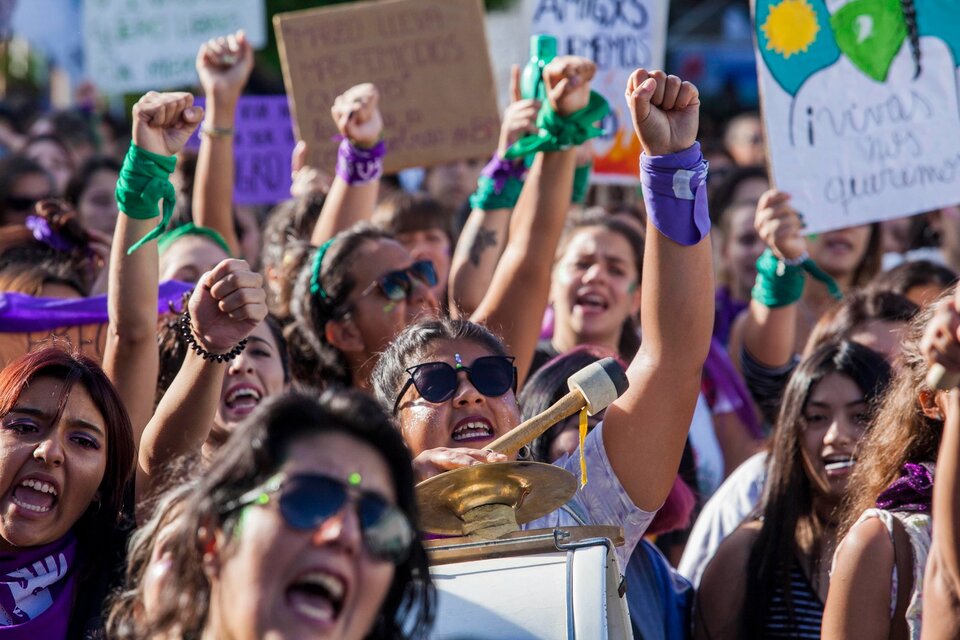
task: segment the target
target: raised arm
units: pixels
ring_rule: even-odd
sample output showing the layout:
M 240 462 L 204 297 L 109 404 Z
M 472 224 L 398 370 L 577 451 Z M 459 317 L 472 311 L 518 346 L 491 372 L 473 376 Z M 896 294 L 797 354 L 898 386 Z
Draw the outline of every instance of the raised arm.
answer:
M 538 338 L 544 310 L 548 300 L 552 263 L 570 206 L 576 157 L 576 146 L 561 150 L 538 153 L 529 171 L 510 223 L 508 243 L 493 276 L 489 289 L 471 319 L 500 333 L 510 352 L 515 355 L 521 386 L 528 373 Z M 590 83 L 595 73 L 595 65 L 589 60 L 572 56 L 555 58 L 544 70 L 544 80 L 548 89 L 548 100 L 553 110 L 563 122 L 591 107 Z
M 789 363 L 795 354 L 797 306 L 803 287 L 803 275 L 792 276 L 778 264 L 799 260 L 807 251 L 807 244 L 802 232 L 802 224 L 798 214 L 789 204 L 790 195 L 773 189 L 764 193 L 759 200 L 755 224 L 757 231 L 769 249 L 758 261 L 758 283 L 743 323 L 742 344 L 747 353 L 760 364 L 770 367 L 780 367 Z M 739 354 L 734 354 L 734 362 L 739 361 Z M 799 287 L 794 283 L 797 276 L 800 280 Z M 800 267 L 793 267 L 793 271 L 798 271 Z
M 713 272 L 705 189 L 705 164 L 696 142 L 700 103 L 696 87 L 673 76 L 638 69 L 629 78 L 626 97 L 644 153 L 641 159 L 648 213 L 643 272 L 643 292 L 641 305 L 642 347 L 627 370 L 630 388 L 606 411 L 603 430 L 604 445 L 612 467 L 634 504 L 644 510 L 659 509 L 673 484 L 700 389 L 701 370 L 709 348 L 713 318 Z
M 523 184 L 522 177 L 526 169 L 522 159 L 506 160 L 505 155 L 510 146 L 523 135 L 537 132 L 536 119 L 540 106 L 539 100 L 521 100 L 519 85 L 519 67 L 514 65 L 511 77 L 511 104 L 505 109 L 497 151 L 484 169 L 476 191 L 471 197 L 472 210 L 462 231 L 451 262 L 449 293 L 451 315 L 467 318 L 477 309 L 489 287 L 498 263 L 507 243 L 511 213 Z
M 171 169 L 175 161 L 173 156 L 182 148 L 203 116 L 203 110 L 192 106 L 193 97 L 186 93 L 161 93 L 151 92 L 141 98 L 133 109 L 132 142 L 138 149 L 156 156 L 159 162 L 135 154 L 133 148 L 125 161 L 117 193 L 121 213 L 116 224 L 109 265 L 108 330 L 103 363 L 104 369 L 120 393 L 134 428 L 134 442 L 139 443 L 140 435 L 152 415 L 159 364 L 157 344 L 158 280 L 158 254 L 156 241 L 147 242 L 131 254 L 128 250 L 156 227 L 160 211 L 158 201 L 149 202 L 143 195 L 144 175 L 154 171 L 159 177 L 164 169 L 160 166 L 166 159 Z
M 199 226 L 211 228 L 220 233 L 227 242 L 232 255 L 240 256 L 240 247 L 233 221 L 233 194 L 235 178 L 234 143 L 235 114 L 238 101 L 253 68 L 253 49 L 242 30 L 233 35 L 213 39 L 202 45 L 197 56 L 196 67 L 206 98 L 207 115 L 201 134 L 201 142 L 197 160 L 192 206 L 194 222 Z
M 960 390 L 956 387 L 945 393 L 938 393 L 938 404 L 945 415 L 944 429 L 936 462 L 936 472 L 933 491 L 933 519 L 932 544 L 927 561 L 923 587 L 922 637 L 926 639 L 957 638 L 960 633 Z M 923 350 L 931 363 L 939 363 L 951 372 L 960 374 L 960 296 L 956 292 L 952 299 L 941 304 L 928 326 L 922 345 Z
M 339 148 L 335 177 L 326 198 L 319 218 L 311 239 L 312 245 L 319 246 L 343 230 L 372 216 L 376 203 L 382 169 L 382 158 L 386 149 L 381 138 L 383 130 L 383 121 L 379 108 L 379 93 L 373 84 L 367 83 L 355 86 L 336 98 L 331 113 L 343 139 Z
M 219 401 L 226 363 L 202 357 L 202 353 L 190 347 L 179 371 L 158 405 L 144 432 L 138 457 L 136 493 L 138 503 L 149 494 L 156 479 L 170 462 L 179 456 L 199 453 L 211 430 Z M 260 274 L 252 272 L 245 261 L 231 259 L 224 261 L 201 278 L 188 303 L 189 325 L 184 329 L 203 351 L 210 354 L 231 354 L 266 316 L 266 297 Z

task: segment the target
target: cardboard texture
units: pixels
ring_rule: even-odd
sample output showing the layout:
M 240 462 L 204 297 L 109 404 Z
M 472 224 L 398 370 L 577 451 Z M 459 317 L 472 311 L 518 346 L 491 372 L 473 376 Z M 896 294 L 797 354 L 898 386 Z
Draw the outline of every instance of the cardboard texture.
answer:
M 494 84 L 485 35 L 482 0 L 385 0 L 280 14 L 274 20 L 284 79 L 298 138 L 307 142 L 312 165 L 326 169 L 335 165 L 338 131 L 329 112 L 335 97 L 353 86 L 364 82 L 373 82 L 379 90 L 388 152 L 385 161 L 385 171 L 389 173 L 408 167 L 433 165 L 469 158 L 487 158 L 496 147 L 500 123 Z

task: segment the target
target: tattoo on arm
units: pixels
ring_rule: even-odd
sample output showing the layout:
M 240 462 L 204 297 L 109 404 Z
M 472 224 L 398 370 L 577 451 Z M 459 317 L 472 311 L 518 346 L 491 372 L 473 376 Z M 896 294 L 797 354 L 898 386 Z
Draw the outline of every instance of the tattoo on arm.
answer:
M 470 261 L 475 267 L 479 266 L 482 255 L 488 249 L 498 244 L 496 231 L 481 228 L 478 231 L 470 248 L 469 257 Z

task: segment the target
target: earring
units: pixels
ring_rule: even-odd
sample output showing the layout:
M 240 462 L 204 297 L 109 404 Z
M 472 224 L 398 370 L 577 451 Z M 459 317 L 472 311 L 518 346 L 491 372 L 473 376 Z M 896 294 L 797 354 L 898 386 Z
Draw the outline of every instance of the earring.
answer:
M 518 460 L 530 460 L 532 453 L 529 445 L 523 445 L 518 452 Z

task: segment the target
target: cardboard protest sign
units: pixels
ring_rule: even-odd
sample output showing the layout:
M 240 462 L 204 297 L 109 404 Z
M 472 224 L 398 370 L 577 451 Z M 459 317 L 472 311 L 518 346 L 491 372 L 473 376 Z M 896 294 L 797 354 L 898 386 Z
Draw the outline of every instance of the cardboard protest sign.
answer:
M 462 159 L 487 157 L 495 150 L 499 131 L 499 117 L 485 36 L 482 0 L 389 0 L 373 3 L 359 3 L 276 15 L 274 21 L 285 81 L 297 130 L 297 137 L 307 142 L 312 165 L 329 168 L 335 164 L 338 132 L 329 112 L 336 96 L 358 83 L 373 82 L 380 92 L 387 147 L 384 169 L 388 172 L 414 166 L 428 166 Z
M 960 202 L 960 104 L 958 98 L 960 51 L 960 15 L 953 0 L 856 0 L 826 3 L 822 0 L 755 0 L 754 13 L 759 81 L 773 180 L 778 188 L 793 195 L 792 204 L 804 215 L 810 233 L 913 214 Z M 904 13 L 905 4 L 913 5 L 916 14 Z
M 550 34 L 558 39 L 557 55 L 577 55 L 592 59 L 597 65 L 597 74 L 591 87 L 606 98 L 612 110 L 603 123 L 605 135 L 593 141 L 595 159 L 591 180 L 597 183 L 638 183 L 640 147 L 633 130 L 630 114 L 625 102 L 624 93 L 628 77 L 636 68 L 663 69 L 668 3 L 658 0 L 634 0 L 612 3 L 576 3 L 563 0 L 536 0 L 531 29 L 531 34 Z
M 200 45 L 209 39 L 244 29 L 251 44 L 257 49 L 266 43 L 266 21 L 263 0 L 84 0 L 83 26 L 86 60 L 85 71 L 102 92 L 113 93 L 164 89 L 194 84 L 196 80 L 195 61 Z
M 242 205 L 274 204 L 290 198 L 291 176 L 291 157 L 295 144 L 287 96 L 242 96 L 237 106 L 234 141 L 235 172 L 234 203 Z M 198 149 L 200 145 L 199 130 L 187 142 L 187 148 Z M 203 106 L 205 102 L 203 98 L 197 98 L 194 103 Z

